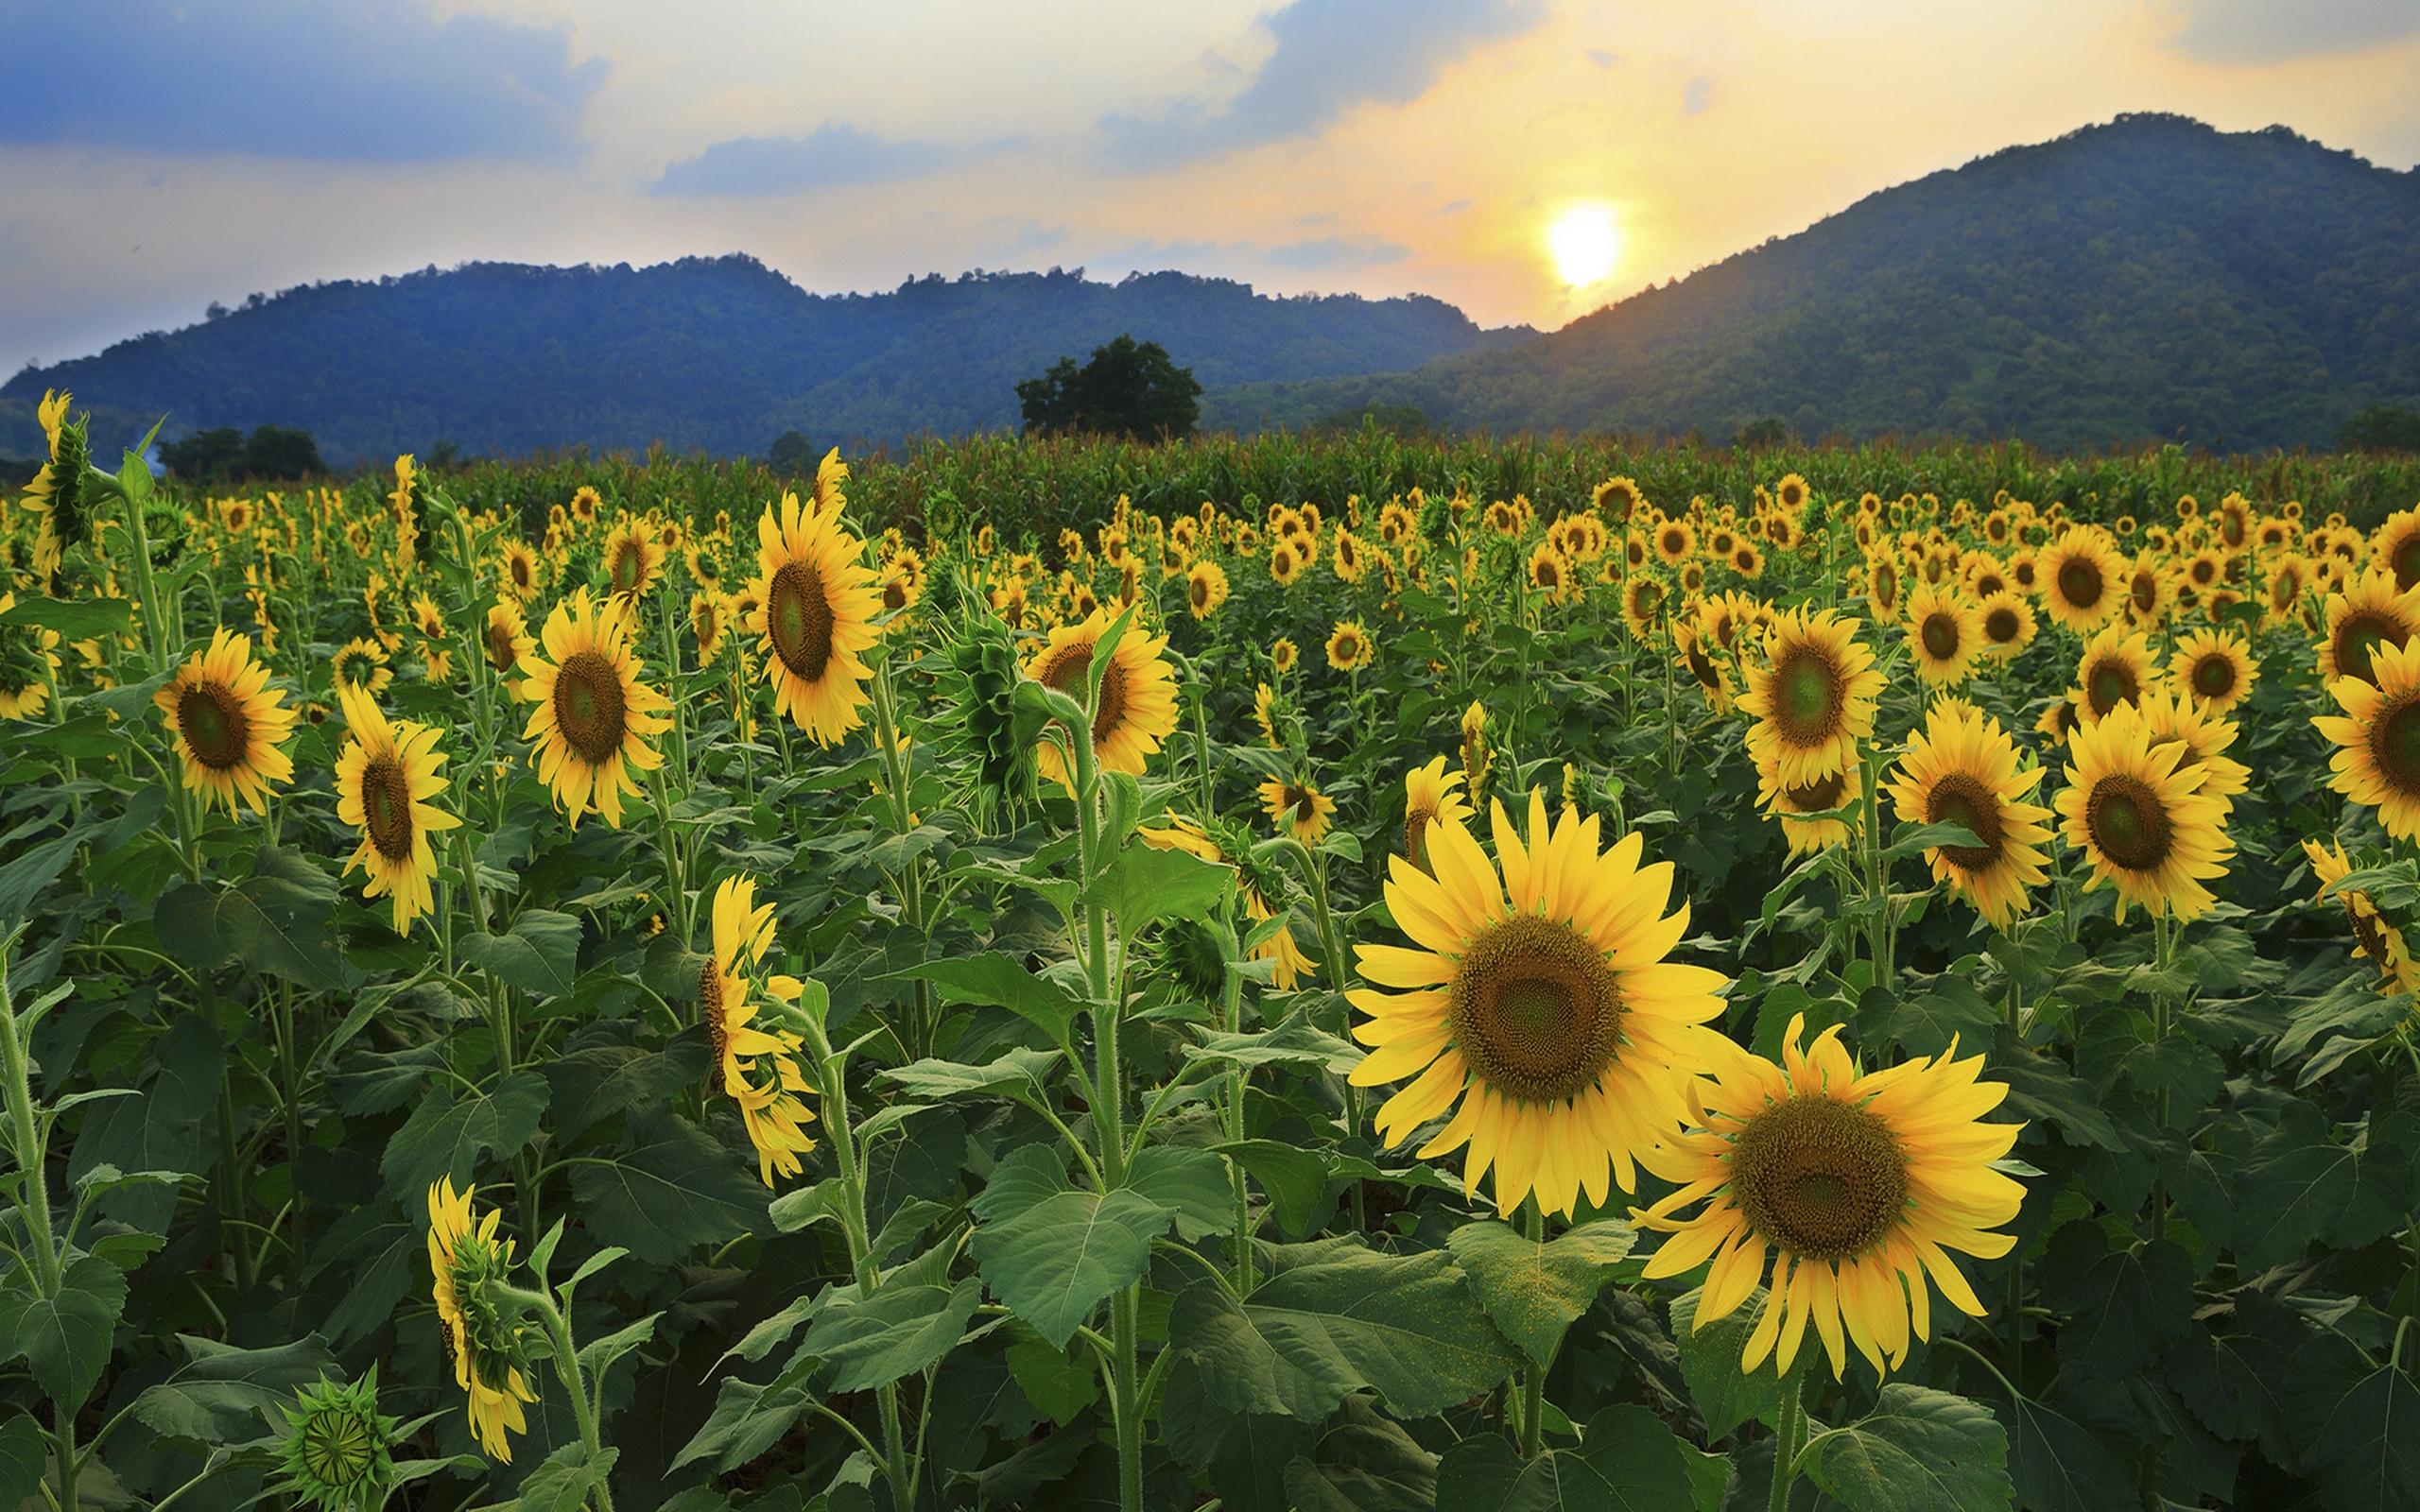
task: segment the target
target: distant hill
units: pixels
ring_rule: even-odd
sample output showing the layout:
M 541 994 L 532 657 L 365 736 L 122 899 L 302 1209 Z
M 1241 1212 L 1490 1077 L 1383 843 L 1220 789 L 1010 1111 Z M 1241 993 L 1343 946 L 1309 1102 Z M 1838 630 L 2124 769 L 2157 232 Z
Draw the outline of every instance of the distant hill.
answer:
M 579 445 L 762 455 L 780 432 L 795 426 L 818 445 L 861 446 L 1016 424 L 1015 382 L 1127 332 L 1162 344 L 1209 388 L 1412 368 L 1439 356 L 1533 336 L 1528 326 L 1483 332 L 1454 306 L 1431 298 L 1267 297 L 1233 281 L 1158 272 L 1103 284 L 1074 272 L 927 275 L 886 294 L 814 296 L 752 258 L 732 255 L 641 268 L 479 264 L 372 281 L 319 284 L 251 301 L 194 326 L 120 342 L 95 356 L 24 370 L 0 388 L 0 455 L 38 451 L 32 408 L 45 387 L 67 387 L 95 408 L 103 445 L 125 444 L 164 413 L 170 438 L 199 429 L 281 424 L 311 431 L 331 462 L 374 459 L 452 439 L 468 455 L 511 455 Z
M 1869 197 L 1816 225 L 1620 302 L 1517 348 L 1444 357 L 1409 374 L 1260 387 L 1208 397 L 1203 423 L 1241 429 L 1297 423 L 1368 405 L 1414 406 L 1446 428 L 1731 435 L 1754 418 L 1778 415 L 1803 438 L 1908 433 L 2020 438 L 2052 449 L 2167 439 L 2231 449 L 2326 445 L 2339 422 L 2373 402 L 2420 402 L 2420 172 L 2393 172 L 2279 129 L 2230 135 L 2181 116 L 2129 115 L 2037 146 L 2012 148 Z

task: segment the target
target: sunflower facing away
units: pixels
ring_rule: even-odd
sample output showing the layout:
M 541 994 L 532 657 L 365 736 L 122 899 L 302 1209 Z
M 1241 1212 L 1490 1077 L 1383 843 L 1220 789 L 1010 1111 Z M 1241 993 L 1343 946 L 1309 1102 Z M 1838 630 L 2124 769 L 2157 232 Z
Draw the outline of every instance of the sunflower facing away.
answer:
M 1611 1178 L 1634 1191 L 1636 1160 L 1680 1125 L 1686 1077 L 1715 1054 L 1720 1038 L 1703 1026 L 1721 1011 L 1720 973 L 1667 959 L 1687 927 L 1687 904 L 1664 914 L 1673 883 L 1670 865 L 1639 866 L 1643 841 L 1634 832 L 1600 852 L 1599 819 L 1566 811 L 1549 832 L 1544 794 L 1531 791 L 1526 845 L 1500 803 L 1490 805 L 1500 870 L 1461 823 L 1432 823 L 1426 837 L 1435 876 L 1392 857 L 1385 892 L 1391 914 L 1413 944 L 1356 947 L 1363 987 L 1347 997 L 1366 1018 L 1352 1031 L 1372 1052 L 1350 1074 L 1357 1087 L 1408 1081 L 1376 1113 L 1378 1137 L 1391 1147 L 1451 1108 L 1454 1115 L 1417 1153 L 1426 1160 L 1468 1144 L 1464 1181 L 1473 1192 L 1492 1168 L 1497 1210 L 1508 1216 L 1533 1192 L 1543 1211 L 1571 1214 L 1582 1197 L 1601 1205 Z
M 2322 902 L 2333 900 L 2342 906 L 2354 936 L 2354 954 L 2372 963 L 2378 973 L 2376 985 L 2381 993 L 2392 996 L 2420 992 L 2420 969 L 2398 928 L 2385 919 L 2366 892 L 2343 888 L 2339 885 L 2355 868 L 2340 843 L 2326 846 L 2306 839 L 2302 846 L 2311 865 Z
M 841 525 L 837 490 L 827 509 L 820 482 L 817 499 L 805 507 L 788 493 L 759 518 L 758 571 L 748 586 L 760 606 L 749 618 L 748 628 L 760 637 L 767 677 L 775 688 L 776 713 L 787 716 L 821 746 L 835 745 L 861 724 L 871 670 L 863 659 L 880 635 L 873 621 L 880 607 L 880 590 L 862 561 L 862 544 Z
M 1306 781 L 1288 782 L 1271 778 L 1259 784 L 1258 794 L 1273 827 L 1306 846 L 1315 846 L 1329 829 L 1337 804 Z
M 2420 835 L 2420 644 L 2379 647 L 2369 664 L 2372 679 L 2343 675 L 2327 683 L 2327 692 L 2342 713 L 2312 717 L 2315 728 L 2338 747 L 2330 759 L 2332 787 L 2354 802 L 2377 807 L 2381 824 L 2397 840 Z
M 405 936 L 413 919 L 429 914 L 434 906 L 432 881 L 437 869 L 429 833 L 458 827 L 461 820 L 428 802 L 450 785 L 437 771 L 447 758 L 436 748 L 440 731 L 408 720 L 389 723 L 370 694 L 341 685 L 337 689 L 350 736 L 336 764 L 339 820 L 360 829 L 363 837 L 345 867 L 348 874 L 357 867 L 365 872 L 364 898 L 391 897 L 394 932 Z
M 2043 776 L 2040 767 L 2020 767 L 2016 744 L 1997 722 L 1961 699 L 1941 699 L 1928 712 L 1925 727 L 1913 734 L 1889 786 L 1898 816 L 1906 823 L 1961 825 L 1976 836 L 1977 844 L 1926 848 L 1925 856 L 1936 879 L 1947 883 L 1994 926 L 2005 930 L 2025 904 L 2025 888 L 2045 882 L 2050 810 L 2025 800 Z
M 232 816 L 239 799 L 257 815 L 264 815 L 270 787 L 292 780 L 292 761 L 280 747 L 291 732 L 296 712 L 284 706 L 284 692 L 268 689 L 269 668 L 251 658 L 248 638 L 221 627 L 215 631 L 208 650 L 195 654 L 153 697 L 177 739 L 187 789 L 202 793 L 205 806 L 214 799 L 223 802 Z
M 800 1158 L 817 1145 L 804 1126 L 816 1116 L 805 1101 L 811 1091 L 797 1058 L 804 1042 L 796 1031 L 758 1027 L 752 989 L 760 985 L 768 996 L 786 1004 L 797 1001 L 804 985 L 794 977 L 773 973 L 759 980 L 749 976 L 774 944 L 773 902 L 756 903 L 754 878 L 743 875 L 725 878 L 715 894 L 712 912 L 713 958 L 700 971 L 700 1001 L 725 1091 L 739 1108 L 745 1129 L 757 1151 L 763 1184 L 773 1187 L 776 1176 L 794 1177 L 804 1169 Z
M 1710 1262 L 1692 1326 L 1699 1329 L 1737 1310 L 1770 1276 L 1768 1297 L 1741 1351 L 1740 1368 L 1753 1373 L 1770 1357 L 1786 1377 L 1811 1325 L 1838 1379 L 1851 1345 L 1881 1373 L 1904 1364 L 1911 1339 L 1929 1339 L 1931 1290 L 1972 1317 L 1985 1313 L 1950 1251 L 1994 1260 L 2009 1252 L 2015 1239 L 1998 1229 L 2018 1215 L 2024 1188 L 1994 1165 L 2009 1153 L 2023 1125 L 1979 1122 L 2007 1096 L 2005 1085 L 1979 1079 L 1983 1057 L 1954 1059 L 1955 1051 L 1863 1074 L 1832 1026 L 1803 1048 L 1804 1016 L 1792 1016 L 1779 1065 L 1732 1045 L 1713 1077 L 1694 1083 L 1692 1127 L 1645 1157 L 1650 1169 L 1680 1189 L 1634 1218 L 1669 1235 L 1644 1268 L 1650 1280 L 1680 1275 Z M 1703 1201 L 1693 1217 L 1675 1215 Z
M 1102 770 L 1137 775 L 1178 725 L 1174 676 L 1165 657 L 1167 638 L 1149 634 L 1139 623 L 1129 623 L 1102 674 L 1091 731 L 1097 759 Z M 1076 625 L 1056 627 L 1026 664 L 1027 675 L 1082 704 L 1098 646 L 1115 618 L 1102 608 Z M 1073 789 L 1073 779 L 1055 741 L 1046 741 L 1037 755 L 1042 775 Z
M 1925 683 L 1936 687 L 1953 687 L 1966 679 L 1983 643 L 1977 610 L 1955 590 L 1944 585 L 1927 584 L 1919 587 L 1910 598 L 1907 620 L 1910 647 L 1917 675 Z
M 2120 705 L 2096 723 L 2081 725 L 2069 735 L 2066 787 L 2054 799 L 2067 842 L 2087 855 L 2093 873 L 2085 891 L 2111 885 L 2117 891 L 2119 922 L 2129 902 L 2190 921 L 2216 902 L 2203 882 L 2223 875 L 2234 845 L 2223 830 L 2226 800 L 2203 792 L 2200 768 L 2183 765 L 2187 750 L 2181 743 L 2154 744 L 2151 728 L 2134 705 Z
M 629 600 L 612 597 L 596 602 L 584 588 L 551 610 L 542 629 L 543 653 L 533 650 L 522 658 L 527 675 L 519 695 L 535 705 L 523 735 L 538 743 L 531 752 L 536 771 L 566 811 L 573 829 L 591 807 L 618 828 L 624 793 L 639 790 L 634 773 L 656 770 L 664 760 L 646 739 L 669 728 L 667 698 L 639 679 L 643 664 L 634 648 Z
M 500 1210 L 475 1221 L 472 1189 L 456 1193 L 449 1176 L 431 1186 L 426 1199 L 430 1221 L 427 1248 L 443 1348 L 467 1400 L 467 1415 L 476 1440 L 489 1455 L 508 1465 L 513 1457 L 509 1434 L 527 1432 L 524 1405 L 538 1400 L 528 1382 L 522 1325 L 505 1316 L 506 1303 L 493 1293 L 507 1282 L 515 1243 L 497 1239 Z
M 1747 686 L 1737 702 L 1754 719 L 1746 737 L 1752 757 L 1772 765 L 1779 782 L 1799 787 L 1856 762 L 1858 742 L 1873 733 L 1876 699 L 1886 679 L 1874 665 L 1873 652 L 1855 639 L 1853 622 L 1832 610 L 1791 610 L 1777 615 L 1767 634 L 1764 659 L 1750 658 L 1744 671 Z
M 1447 769 L 1446 757 L 1438 756 L 1423 766 L 1410 769 L 1406 776 L 1406 802 L 1403 855 L 1424 872 L 1433 871 L 1428 857 L 1429 827 L 1440 823 L 1467 824 L 1472 813 L 1461 791 L 1464 774 Z

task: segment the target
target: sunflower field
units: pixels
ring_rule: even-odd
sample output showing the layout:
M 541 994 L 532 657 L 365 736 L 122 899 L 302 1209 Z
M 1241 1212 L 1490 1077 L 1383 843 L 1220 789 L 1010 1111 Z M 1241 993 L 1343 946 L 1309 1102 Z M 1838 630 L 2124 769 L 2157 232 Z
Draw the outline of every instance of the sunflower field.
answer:
M 665 455 L 421 470 L 216 497 L 100 455 L 63 394 L 43 404 L 49 457 L 11 498 L 0 623 L 0 1508 L 1062 1509 L 2362 1508 L 2420 1506 L 2420 474 L 2354 458 L 2042 457 L 2014 447 L 1753 452 L 1297 437 L 1167 446 L 970 439 L 798 476 Z

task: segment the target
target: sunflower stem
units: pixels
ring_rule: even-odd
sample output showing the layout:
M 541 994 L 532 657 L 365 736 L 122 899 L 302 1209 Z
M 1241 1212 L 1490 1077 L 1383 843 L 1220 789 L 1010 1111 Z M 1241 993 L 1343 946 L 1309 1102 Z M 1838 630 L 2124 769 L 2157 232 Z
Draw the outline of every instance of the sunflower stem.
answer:
M 1542 1449 L 1544 1392 L 1547 1366 L 1533 1361 L 1525 1368 L 1520 1413 L 1520 1451 L 1525 1459 L 1536 1459 Z M 1545 1236 L 1545 1222 L 1542 1207 L 1533 1195 L 1523 1208 L 1524 1236 L 1543 1248 Z
M 1794 1372 L 1784 1376 L 1779 1406 L 1781 1417 L 1775 1430 L 1773 1465 L 1768 1498 L 1768 1512 L 1786 1512 L 1796 1473 L 1805 1422 L 1800 1379 Z
M 2172 1009 L 2166 977 L 2172 968 L 2178 926 L 2163 906 L 2153 913 L 2155 987 L 2153 996 L 2153 1054 L 2159 1055 L 2169 1033 Z M 2166 1237 L 2169 1204 L 2164 1178 L 2155 1176 L 2150 1197 L 2152 1216 L 2152 1237 L 2156 1240 Z M 2169 1090 L 2164 1085 L 2154 1092 L 2155 1126 L 2165 1134 L 2170 1120 Z

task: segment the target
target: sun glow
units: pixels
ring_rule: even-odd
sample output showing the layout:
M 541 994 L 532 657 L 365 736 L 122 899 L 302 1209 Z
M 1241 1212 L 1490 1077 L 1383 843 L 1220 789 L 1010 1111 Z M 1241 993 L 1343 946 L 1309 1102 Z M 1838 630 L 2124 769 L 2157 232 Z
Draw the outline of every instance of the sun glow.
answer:
M 1623 240 L 1610 207 L 1600 202 L 1585 201 L 1569 205 L 1546 228 L 1545 245 L 1561 279 L 1574 288 L 1583 288 L 1600 282 L 1611 274 L 1619 260 Z

